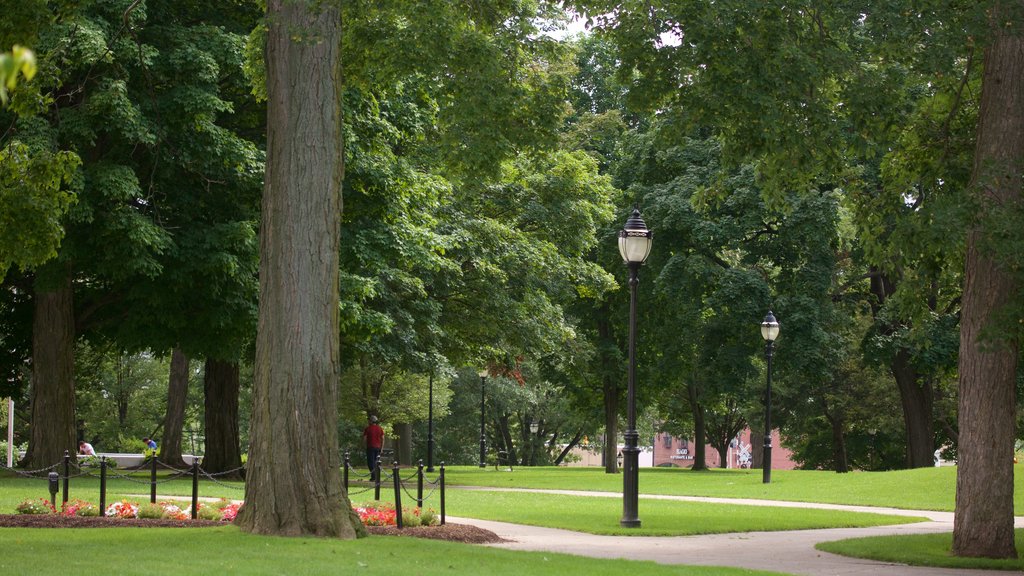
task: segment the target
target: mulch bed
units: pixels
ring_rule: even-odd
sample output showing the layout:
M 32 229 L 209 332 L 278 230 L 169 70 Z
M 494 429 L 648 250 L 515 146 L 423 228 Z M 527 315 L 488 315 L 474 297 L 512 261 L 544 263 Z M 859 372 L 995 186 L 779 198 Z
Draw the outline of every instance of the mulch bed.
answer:
M 67 517 L 53 514 L 43 515 L 16 514 L 18 515 L 0 515 L 0 528 L 110 528 L 117 527 L 166 528 L 196 528 L 222 526 L 224 522 L 204 520 L 134 519 L 125 519 L 94 517 Z M 373 526 L 367 528 L 372 535 L 415 537 L 474 544 L 496 543 L 504 541 L 493 532 L 470 525 L 448 524 L 442 526 L 422 526 L 399 529 L 393 526 Z

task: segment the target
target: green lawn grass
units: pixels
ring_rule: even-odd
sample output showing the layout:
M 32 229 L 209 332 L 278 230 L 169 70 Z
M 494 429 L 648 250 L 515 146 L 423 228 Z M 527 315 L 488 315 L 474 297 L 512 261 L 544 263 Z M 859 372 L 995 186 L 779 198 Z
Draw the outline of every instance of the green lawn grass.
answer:
M 887 507 L 921 510 L 953 511 L 955 503 L 956 467 L 941 467 L 883 472 L 854 472 L 843 474 L 825 471 L 773 471 L 771 484 L 763 484 L 761 470 L 718 470 L 695 472 L 685 469 L 657 468 L 641 468 L 639 475 L 639 495 L 655 494 L 779 500 Z M 512 488 L 530 488 L 622 492 L 622 476 L 605 474 L 603 469 L 566 467 L 548 468 L 516 468 L 512 471 L 472 467 L 451 467 L 446 470 L 446 482 L 450 485 L 461 485 Z M 1015 511 L 1024 516 L 1024 464 L 1015 466 Z
M 214 528 L 150 529 L 118 528 L 88 529 L 0 529 L 0 573 L 25 575 L 52 574 L 57 566 L 67 567 L 77 576 L 107 576 L 114 574 L 149 576 L 156 574 L 194 575 L 227 574 L 304 576 L 325 574 L 398 575 L 422 575 L 481 574 L 499 576 L 587 574 L 591 576 L 666 576 L 673 575 L 716 576 L 767 575 L 772 573 L 736 569 L 661 565 L 643 561 L 593 559 L 550 553 L 516 552 L 477 546 L 398 537 L 375 537 L 354 541 L 308 538 L 283 538 L 248 535 L 231 526 Z
M 623 528 L 619 524 L 622 512 L 622 499 L 528 493 L 452 490 L 447 497 L 447 511 L 450 515 L 564 529 L 597 534 L 641 536 L 671 536 L 758 531 L 802 530 L 807 529 L 874 526 L 906 523 L 924 520 L 900 516 L 823 510 L 667 501 L 639 501 L 639 513 L 642 523 L 641 528 Z
M 815 548 L 828 552 L 854 557 L 924 566 L 967 569 L 1024 570 L 1024 558 L 1005 560 L 955 557 L 951 555 L 952 533 L 938 534 L 874 537 L 850 539 L 819 544 Z M 1017 551 L 1024 551 L 1024 530 L 1018 529 L 1014 534 Z

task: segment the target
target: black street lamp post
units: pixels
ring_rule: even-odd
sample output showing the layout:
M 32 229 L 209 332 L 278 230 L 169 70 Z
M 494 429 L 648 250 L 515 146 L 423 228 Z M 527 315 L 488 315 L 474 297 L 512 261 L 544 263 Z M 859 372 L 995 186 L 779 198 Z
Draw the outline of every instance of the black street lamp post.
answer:
M 765 400 L 765 427 L 763 457 L 763 483 L 770 483 L 771 477 L 772 430 L 771 423 L 771 397 L 773 344 L 779 333 L 779 323 L 770 310 L 761 324 L 761 332 L 766 344 L 765 352 L 767 380 Z
M 635 208 L 618 236 L 618 245 L 620 253 L 629 271 L 630 300 L 628 354 L 627 429 L 624 434 L 625 445 L 622 451 L 624 464 L 623 513 L 620 525 L 624 527 L 640 527 L 641 522 L 638 516 L 638 471 L 639 450 L 638 443 L 639 435 L 636 429 L 636 351 L 637 297 L 638 275 L 639 269 L 650 253 L 653 235 L 643 220 L 638 207 Z
M 433 371 L 431 371 L 429 376 L 428 391 L 428 427 L 427 450 L 427 466 L 426 470 L 429 472 L 434 472 L 433 457 L 435 446 L 433 424 Z
M 485 425 L 485 381 L 489 371 L 482 369 L 477 372 L 480 377 L 481 385 L 480 421 L 480 451 L 479 468 L 486 468 L 486 448 Z

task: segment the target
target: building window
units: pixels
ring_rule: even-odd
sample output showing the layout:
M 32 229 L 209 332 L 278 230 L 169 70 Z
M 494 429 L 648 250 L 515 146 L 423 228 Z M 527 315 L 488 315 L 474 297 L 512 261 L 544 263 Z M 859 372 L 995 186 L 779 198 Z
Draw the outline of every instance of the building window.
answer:
M 672 436 L 669 434 L 662 434 L 663 440 L 664 449 L 665 448 L 671 449 L 672 448 L 673 440 Z

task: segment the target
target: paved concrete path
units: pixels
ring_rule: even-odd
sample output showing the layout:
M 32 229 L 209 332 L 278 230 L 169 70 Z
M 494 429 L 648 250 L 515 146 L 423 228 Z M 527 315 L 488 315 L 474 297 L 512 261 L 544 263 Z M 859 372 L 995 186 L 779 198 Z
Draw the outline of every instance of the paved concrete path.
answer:
M 602 536 L 564 530 L 473 519 L 448 517 L 451 522 L 475 525 L 492 531 L 509 541 L 492 546 L 515 550 L 548 551 L 602 558 L 619 558 L 654 561 L 659 563 L 738 567 L 812 576 L 986 576 L 1017 573 L 1002 571 L 946 569 L 910 566 L 843 557 L 815 550 L 817 543 L 856 537 L 951 532 L 954 513 L 859 506 L 777 501 L 652 495 L 640 495 L 641 500 L 675 500 L 767 506 L 828 509 L 912 516 L 930 518 L 927 522 L 879 527 L 744 533 L 676 537 Z M 554 490 L 472 488 L 463 489 L 509 491 L 621 498 L 619 493 Z M 1017 517 L 1015 523 L 1017 528 L 1024 528 L 1024 517 Z

